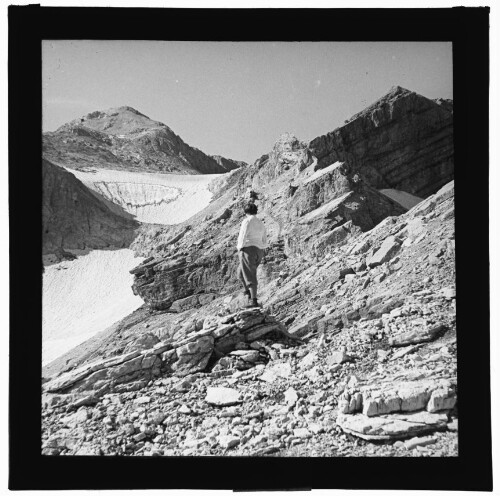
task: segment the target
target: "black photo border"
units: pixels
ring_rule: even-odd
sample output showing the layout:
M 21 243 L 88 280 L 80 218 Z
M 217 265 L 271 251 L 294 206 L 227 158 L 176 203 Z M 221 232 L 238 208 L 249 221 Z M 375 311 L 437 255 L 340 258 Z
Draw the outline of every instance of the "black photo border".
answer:
M 489 8 L 355 9 L 212 9 L 44 7 L 33 6 L 10 6 L 8 10 L 9 168 L 10 292 L 9 432 L 9 489 L 203 489 L 268 490 L 285 489 L 375 489 L 492 490 L 489 336 L 489 218 L 488 214 L 489 16 Z M 41 455 L 41 292 L 42 286 L 41 229 L 41 42 L 45 39 L 117 39 L 245 41 L 449 41 L 453 43 L 455 169 L 459 420 L 459 456 L 451 458 L 347 458 L 211 457 L 54 457 Z M 470 181 L 474 184 L 474 225 L 472 229 L 470 213 Z

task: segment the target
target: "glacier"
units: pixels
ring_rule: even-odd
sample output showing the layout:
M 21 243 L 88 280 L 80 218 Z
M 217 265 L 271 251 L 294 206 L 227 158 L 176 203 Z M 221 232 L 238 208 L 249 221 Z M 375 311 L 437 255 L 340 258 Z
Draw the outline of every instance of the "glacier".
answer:
M 211 182 L 227 174 L 192 175 L 149 173 L 145 173 L 100 169 L 93 169 L 79 170 L 67 169 L 97 195 L 120 206 L 139 221 L 144 223 L 163 224 L 169 225 L 177 224 L 186 220 L 208 205 L 212 197 L 208 187 Z

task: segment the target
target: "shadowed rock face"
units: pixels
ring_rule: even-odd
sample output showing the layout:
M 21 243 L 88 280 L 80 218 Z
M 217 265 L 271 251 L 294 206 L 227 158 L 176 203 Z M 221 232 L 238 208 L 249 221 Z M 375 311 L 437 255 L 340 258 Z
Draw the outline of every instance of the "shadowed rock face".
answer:
M 369 107 L 353 117 L 343 126 L 310 142 L 309 147 L 311 151 L 318 159 L 318 167 L 322 168 L 336 161 L 347 161 L 361 173 L 372 186 L 378 189 L 387 188 L 395 188 L 422 197 L 428 196 L 453 179 L 453 116 L 451 100 L 434 101 L 400 87 L 395 87 L 389 93 Z
M 215 160 L 219 165 L 225 169 L 225 172 L 229 172 L 238 168 L 246 165 L 246 163 L 242 161 L 237 161 L 230 159 L 217 155 L 214 155 L 210 157 Z
M 223 173 L 238 167 L 243 163 L 220 157 L 212 157 L 188 145 L 167 126 L 160 122 L 154 121 L 130 107 L 121 107 L 102 111 L 95 111 L 60 127 L 57 131 L 44 133 L 43 138 L 43 156 L 52 162 L 72 168 L 90 167 L 142 171 L 148 171 L 193 174 L 202 174 Z
M 77 249 L 113 247 L 128 247 L 134 238 L 134 231 L 140 224 L 129 218 L 125 211 L 122 216 L 112 211 L 83 185 L 73 174 L 43 159 L 43 198 L 42 211 L 43 233 L 43 254 L 54 253 L 62 249 Z

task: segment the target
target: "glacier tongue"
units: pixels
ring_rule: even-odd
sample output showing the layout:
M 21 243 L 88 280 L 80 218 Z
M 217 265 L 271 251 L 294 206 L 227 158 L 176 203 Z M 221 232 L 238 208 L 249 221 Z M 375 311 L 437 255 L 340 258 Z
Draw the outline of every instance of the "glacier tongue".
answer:
M 222 174 L 200 175 L 186 175 L 151 173 L 141 173 L 101 169 L 81 170 L 67 169 L 93 191 L 106 199 L 120 206 L 126 211 L 142 222 L 160 224 L 176 224 L 182 222 L 207 206 L 212 198 L 212 194 L 207 187 L 213 180 L 222 176 Z

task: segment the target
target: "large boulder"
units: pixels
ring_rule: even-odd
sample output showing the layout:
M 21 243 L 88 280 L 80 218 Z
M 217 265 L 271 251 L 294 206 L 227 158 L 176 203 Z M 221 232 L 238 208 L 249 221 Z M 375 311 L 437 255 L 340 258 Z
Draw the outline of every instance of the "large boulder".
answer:
M 205 370 L 214 353 L 218 356 L 232 352 L 238 343 L 250 343 L 268 335 L 288 336 L 283 325 L 272 316 L 259 308 L 242 310 L 232 314 L 205 320 L 204 327 L 181 338 L 158 342 L 153 347 L 143 350 L 138 350 L 119 356 L 93 362 L 70 371 L 44 384 L 42 389 L 47 393 L 80 393 L 91 390 L 98 396 L 116 389 L 121 384 L 133 381 L 143 380 L 147 381 L 164 374 L 182 377 Z
M 373 441 L 380 441 L 407 438 L 434 431 L 445 429 L 448 421 L 448 416 L 444 413 L 431 413 L 424 411 L 402 414 L 384 415 L 376 417 L 368 417 L 362 414 L 350 415 L 346 415 L 340 414 L 337 418 L 337 424 L 346 432 L 357 436 L 363 439 Z
M 338 404 L 339 412 L 337 423 L 342 429 L 347 432 L 368 440 L 384 440 L 411 437 L 415 435 L 444 428 L 448 420 L 448 412 L 456 405 L 456 385 L 454 380 L 446 379 L 425 378 L 421 380 L 383 381 L 379 384 L 366 385 L 354 391 L 345 391 Z

